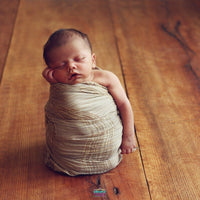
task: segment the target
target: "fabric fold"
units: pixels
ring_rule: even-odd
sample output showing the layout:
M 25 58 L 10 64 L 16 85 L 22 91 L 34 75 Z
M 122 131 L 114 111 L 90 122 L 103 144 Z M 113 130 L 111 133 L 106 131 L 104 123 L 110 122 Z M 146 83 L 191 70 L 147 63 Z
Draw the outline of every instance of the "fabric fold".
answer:
M 122 123 L 115 103 L 112 97 L 106 88 L 94 82 L 88 82 L 73 85 L 61 84 L 62 83 L 52 84 L 50 88 L 50 96 L 45 108 L 46 134 L 46 141 L 47 145 L 45 159 L 46 165 L 56 171 L 68 174 L 68 175 L 73 176 L 83 174 L 99 174 L 110 170 L 116 167 L 120 162 L 122 158 L 120 148 L 122 137 Z

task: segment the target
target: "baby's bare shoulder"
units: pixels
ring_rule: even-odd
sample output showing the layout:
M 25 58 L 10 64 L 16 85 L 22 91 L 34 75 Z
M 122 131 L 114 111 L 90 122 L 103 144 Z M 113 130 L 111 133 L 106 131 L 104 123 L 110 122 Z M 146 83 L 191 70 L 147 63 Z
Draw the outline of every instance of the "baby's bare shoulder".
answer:
M 94 81 L 106 87 L 107 87 L 111 84 L 112 84 L 115 79 L 117 78 L 115 74 L 109 71 L 105 70 L 95 70 L 94 73 Z

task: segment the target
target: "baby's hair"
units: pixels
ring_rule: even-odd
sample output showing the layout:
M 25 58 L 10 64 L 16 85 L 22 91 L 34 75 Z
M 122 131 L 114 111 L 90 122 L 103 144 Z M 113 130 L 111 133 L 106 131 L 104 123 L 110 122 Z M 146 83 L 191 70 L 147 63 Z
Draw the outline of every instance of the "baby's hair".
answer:
M 56 31 L 49 37 L 49 38 L 44 46 L 43 53 L 43 57 L 46 64 L 48 65 L 49 63 L 48 53 L 54 48 L 58 47 L 64 44 L 68 41 L 68 39 L 74 36 L 77 36 L 83 39 L 86 43 L 91 51 L 92 53 L 92 46 L 90 41 L 87 35 L 87 34 L 81 32 L 81 31 L 74 29 L 60 29 Z

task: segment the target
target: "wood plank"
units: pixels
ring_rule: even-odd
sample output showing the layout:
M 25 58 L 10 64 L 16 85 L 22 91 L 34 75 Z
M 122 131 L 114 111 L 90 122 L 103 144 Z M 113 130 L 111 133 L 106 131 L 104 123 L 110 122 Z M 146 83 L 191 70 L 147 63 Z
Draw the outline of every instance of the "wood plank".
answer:
M 17 11 L 18 10 L 19 0 L 8 1 L 6 0 L 1 0 L 0 3 L 1 3 L 0 10 L 0 25 L 1 29 L 0 34 L 0 53 L 1 57 L 0 62 L 0 81 L 1 83 L 1 78 L 3 73 L 4 65 L 5 64 L 8 51 L 12 35 L 14 25 Z
M 123 1 L 117 0 L 110 2 L 119 50 L 123 67 L 128 93 L 135 112 L 135 124 L 143 161 L 152 199 L 200 199 L 200 193 L 199 183 L 200 177 L 200 152 L 199 148 L 200 144 L 199 136 L 200 130 L 200 78 L 200 63 L 199 54 L 200 50 L 199 39 L 200 25 L 199 27 L 200 9 L 200 2 L 194 0 L 162 1 L 156 0 L 152 1 L 144 0 L 131 0 Z
M 119 59 L 114 36 L 111 17 L 108 2 L 104 0 L 95 1 L 91 0 L 83 1 L 79 0 L 73 1 L 62 1 L 50 0 L 42 1 L 36 0 L 32 1 L 26 0 L 21 0 L 15 28 L 2 82 L 0 89 L 0 115 L 1 119 L 0 124 L 1 128 L 0 141 L 0 177 L 1 199 L 26 199 L 30 200 L 47 199 L 94 199 L 93 190 L 99 187 L 105 189 L 107 193 L 102 199 L 124 199 L 128 200 L 149 199 L 149 195 L 140 158 L 139 151 L 131 155 L 125 156 L 121 164 L 115 169 L 102 175 L 70 177 L 61 175 L 48 170 L 43 163 L 43 153 L 45 142 L 44 113 L 44 106 L 48 98 L 48 85 L 42 77 L 41 73 L 45 66 L 42 57 L 42 51 L 43 45 L 51 33 L 57 29 L 65 27 L 71 27 L 79 29 L 87 33 L 91 39 L 97 58 L 97 62 L 98 66 L 105 68 L 114 72 L 123 80 Z

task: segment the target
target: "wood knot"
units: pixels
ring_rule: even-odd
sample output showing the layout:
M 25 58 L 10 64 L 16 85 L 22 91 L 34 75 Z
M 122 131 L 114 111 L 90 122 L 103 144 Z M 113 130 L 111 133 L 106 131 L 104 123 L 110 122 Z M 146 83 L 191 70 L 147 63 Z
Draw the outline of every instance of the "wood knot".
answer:
M 118 195 L 120 193 L 118 188 L 116 187 L 114 187 L 113 190 L 116 195 Z

